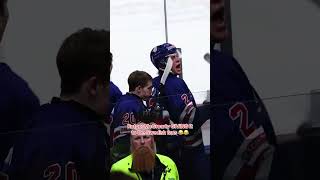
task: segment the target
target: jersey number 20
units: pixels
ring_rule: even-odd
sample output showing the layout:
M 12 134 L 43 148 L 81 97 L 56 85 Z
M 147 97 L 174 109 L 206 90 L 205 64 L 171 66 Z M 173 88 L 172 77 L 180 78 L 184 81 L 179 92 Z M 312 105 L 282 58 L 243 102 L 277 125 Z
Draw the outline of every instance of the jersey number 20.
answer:
M 122 118 L 122 123 L 125 127 L 127 124 L 135 124 L 137 123 L 133 112 L 129 113 L 125 113 Z
M 58 163 L 48 166 L 44 172 L 43 177 L 47 179 L 48 180 L 58 180 L 61 175 L 61 167 Z M 75 166 L 76 165 L 72 162 L 68 162 L 65 166 L 64 171 L 65 169 L 65 178 L 61 178 L 63 179 L 68 180 L 77 180 L 78 178 L 77 172 Z

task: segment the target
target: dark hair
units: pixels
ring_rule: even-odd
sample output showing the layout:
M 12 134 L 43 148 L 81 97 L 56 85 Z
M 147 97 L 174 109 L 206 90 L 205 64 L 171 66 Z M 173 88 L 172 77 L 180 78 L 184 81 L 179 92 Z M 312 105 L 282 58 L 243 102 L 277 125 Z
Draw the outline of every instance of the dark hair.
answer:
M 143 71 L 136 71 L 132 72 L 129 76 L 128 81 L 129 87 L 129 91 L 134 91 L 136 87 L 141 86 L 141 87 L 145 87 L 147 85 L 148 81 L 152 81 L 152 77 L 147 73 Z
M 77 92 L 83 83 L 91 77 L 96 76 L 98 80 L 104 83 L 109 82 L 110 78 L 110 69 L 112 58 L 110 51 L 110 32 L 103 30 L 93 30 L 89 28 L 84 28 L 72 34 L 64 40 L 57 54 L 56 61 L 60 77 L 61 77 L 61 94 L 72 94 Z

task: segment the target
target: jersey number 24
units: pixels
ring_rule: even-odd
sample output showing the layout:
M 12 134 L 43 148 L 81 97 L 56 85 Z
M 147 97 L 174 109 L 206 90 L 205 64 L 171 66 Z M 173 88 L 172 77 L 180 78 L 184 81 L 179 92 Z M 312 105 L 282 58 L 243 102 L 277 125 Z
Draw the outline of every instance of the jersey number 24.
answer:
M 249 124 L 248 110 L 246 106 L 242 103 L 235 103 L 229 110 L 229 117 L 234 121 L 238 119 L 240 120 L 240 124 L 239 128 L 242 134 L 245 138 L 249 136 L 255 129 L 255 127 L 253 121 Z

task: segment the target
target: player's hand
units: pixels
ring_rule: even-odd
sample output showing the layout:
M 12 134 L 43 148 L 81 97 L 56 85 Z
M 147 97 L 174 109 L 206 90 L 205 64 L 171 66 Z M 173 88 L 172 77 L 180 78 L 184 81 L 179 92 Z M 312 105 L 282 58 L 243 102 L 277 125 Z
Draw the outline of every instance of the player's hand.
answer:
M 157 120 L 158 115 L 156 111 L 152 110 L 146 110 L 144 111 L 143 111 L 139 113 L 138 113 L 137 117 L 138 116 L 139 121 L 141 121 L 148 124 L 155 121 L 156 118 Z

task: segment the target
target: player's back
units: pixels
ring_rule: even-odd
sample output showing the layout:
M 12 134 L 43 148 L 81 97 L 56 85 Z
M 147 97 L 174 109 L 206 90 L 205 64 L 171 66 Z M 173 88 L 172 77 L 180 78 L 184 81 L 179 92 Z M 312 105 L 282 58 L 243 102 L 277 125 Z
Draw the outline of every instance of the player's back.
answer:
M 110 137 L 110 129 L 111 123 L 113 120 L 113 118 L 111 114 L 113 109 L 117 102 L 122 96 L 122 93 L 118 87 L 111 81 L 110 80 L 109 89 L 109 98 L 108 109 L 107 111 L 105 123 L 108 130 L 108 134 Z M 112 143 L 112 138 L 111 141 Z M 109 140 L 110 142 L 110 139 Z
M 118 87 L 111 81 L 110 80 L 109 90 L 109 94 L 110 98 L 109 99 L 110 101 L 107 115 L 110 115 L 117 101 L 122 97 L 122 93 Z
M 269 144 L 275 145 L 275 136 L 271 121 L 261 99 L 259 97 L 255 90 L 250 83 L 246 75 L 236 60 L 232 57 L 214 50 L 212 62 L 213 69 L 211 79 L 212 84 L 213 82 L 213 123 L 211 136 L 213 147 L 214 161 L 216 162 L 214 175 L 220 179 L 226 171 L 227 167 L 235 169 L 232 165 L 232 163 L 236 158 L 236 154 L 249 151 L 247 145 L 253 147 L 250 151 L 251 155 L 248 155 L 247 159 L 251 159 L 252 154 L 256 153 L 262 145 Z M 238 168 L 243 165 L 238 162 Z M 242 160 L 246 164 L 246 158 Z
M 127 93 L 121 97 L 117 102 L 114 108 L 112 116 L 111 131 L 112 142 L 113 146 L 111 152 L 112 162 L 115 162 L 130 154 L 130 138 L 129 134 L 131 129 L 127 129 L 127 124 L 134 124 L 138 123 L 143 112 L 146 108 L 141 98 L 134 94 L 130 93 Z
M 83 179 L 90 177 L 105 177 L 107 172 L 108 152 L 108 148 L 105 139 L 106 131 L 102 123 L 102 118 L 88 108 L 73 101 L 63 101 L 54 98 L 50 104 L 46 104 L 41 107 L 40 111 L 33 116 L 30 128 L 26 130 L 21 139 L 14 148 L 14 151 L 10 168 L 10 179 L 50 179 L 59 176 L 65 179 L 75 178 L 79 176 Z
M 113 123 L 112 121 L 113 127 L 124 126 L 129 123 L 132 124 L 138 123 L 136 118 L 138 117 L 139 113 L 143 112 L 146 108 L 141 98 L 134 94 L 130 93 L 126 93 L 125 95 L 121 96 L 121 97 L 116 104 L 114 108 L 112 116 L 113 116 Z
M 40 106 L 38 98 L 35 95 L 24 80 L 11 70 L 9 66 L 4 63 L 0 63 L 0 82 L 1 86 L 0 91 L 0 140 L 1 144 L 0 153 L 0 161 L 4 160 L 8 152 L 9 148 L 11 148 L 16 138 L 13 132 L 22 129 L 26 125 L 27 121 L 30 117 L 33 112 L 37 111 Z M 1 167 L 1 161 L 0 163 L 0 169 Z

